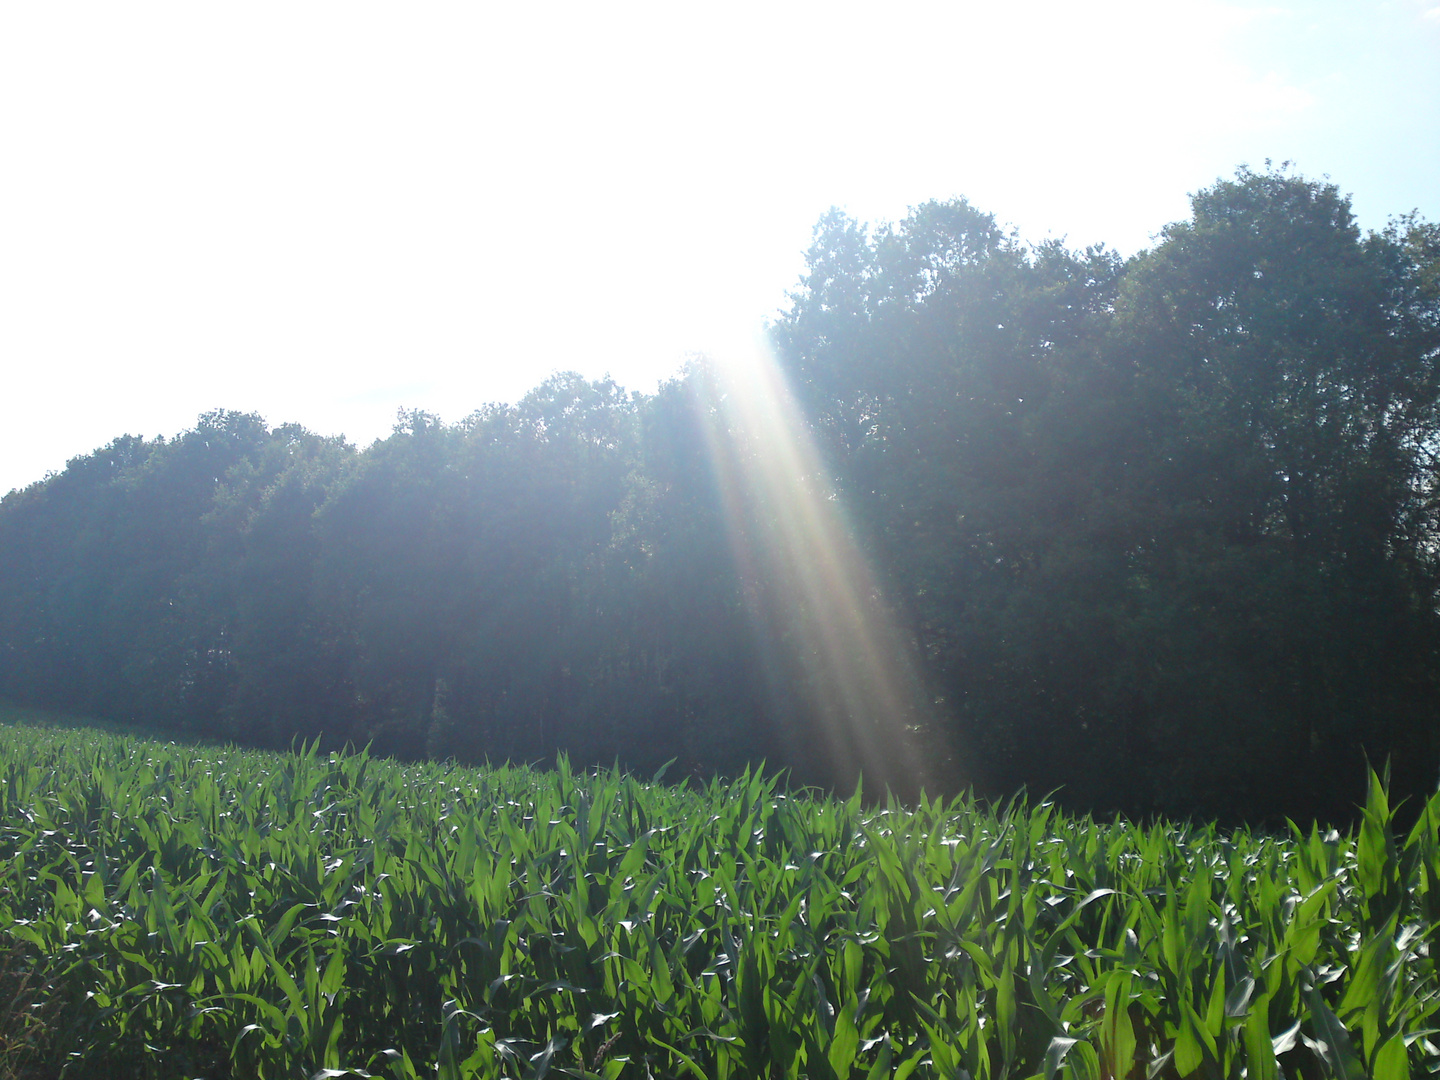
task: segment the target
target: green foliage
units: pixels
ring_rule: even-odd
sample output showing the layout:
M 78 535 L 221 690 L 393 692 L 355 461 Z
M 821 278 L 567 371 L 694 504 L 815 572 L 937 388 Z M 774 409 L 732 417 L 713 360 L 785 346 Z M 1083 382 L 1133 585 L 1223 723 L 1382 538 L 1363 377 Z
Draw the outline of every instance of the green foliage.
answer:
M 901 222 L 869 229 L 835 211 L 822 218 L 791 308 L 772 328 L 777 360 L 801 408 L 794 432 L 749 431 L 703 360 L 649 396 L 559 373 L 514 404 L 488 405 L 456 424 L 413 411 L 367 450 L 246 414 L 213 412 L 172 440 L 124 437 L 0 502 L 0 697 L 154 730 L 276 748 L 321 736 L 408 758 L 611 763 L 648 773 L 674 757 L 678 775 L 732 776 L 763 759 L 801 783 L 849 791 L 856 771 L 832 725 L 837 697 L 853 701 L 854 731 L 900 723 L 947 791 L 1052 791 L 1071 810 L 1282 826 L 1287 817 L 1358 825 L 1365 761 L 1390 762 L 1401 815 L 1418 814 L 1440 768 L 1440 227 L 1409 216 L 1364 236 L 1338 188 L 1279 169 L 1241 171 L 1193 196 L 1190 215 L 1129 261 L 1101 248 L 1029 247 L 965 200 L 920 205 Z M 820 674 L 837 626 L 796 589 L 806 568 L 832 565 L 819 540 L 790 560 L 766 557 L 786 494 L 759 492 L 760 473 L 831 494 L 867 566 L 845 560 L 866 626 L 891 622 L 905 705 L 877 707 Z M 814 441 L 823 456 L 792 467 L 776 447 Z M 868 750 L 872 794 L 885 754 Z
M 1050 803 L 989 808 L 968 798 L 926 801 L 913 810 L 785 793 L 756 773 L 702 787 L 662 788 L 617 772 L 577 775 L 562 757 L 555 772 L 402 764 L 359 754 L 275 754 L 168 746 L 111 735 L 1 726 L 0 734 L 0 930 L 15 956 L 45 957 L 56 1032 L 49 1064 L 70 1076 L 153 1077 L 753 1077 L 878 1078 L 1407 1076 L 1440 1066 L 1434 1035 L 1440 996 L 1433 945 L 1440 873 L 1440 795 L 1407 835 L 1396 834 L 1383 783 L 1373 775 L 1363 825 L 1352 835 L 1293 828 L 1290 838 L 1068 817 Z
M 1435 228 L 1409 218 L 1366 238 L 1337 188 L 1280 170 L 1242 171 L 1194 195 L 1191 219 L 1168 226 L 1152 249 L 1124 262 L 1102 249 L 1027 248 L 963 202 L 922 205 L 903 221 L 869 231 L 836 213 L 821 221 L 803 285 L 775 332 L 785 367 L 830 452 L 838 484 L 896 605 L 906 608 L 935 694 L 949 706 L 940 723 L 992 790 L 1058 789 L 1073 806 L 1280 824 L 1287 815 L 1342 820 L 1363 795 L 1361 761 L 1394 760 L 1396 788 L 1418 801 L 1436 777 L 1440 696 L 1440 247 Z
M 213 413 L 175 441 L 123 439 L 0 503 L 0 690 L 7 698 L 166 732 L 279 748 L 296 738 L 372 745 L 379 753 L 465 760 L 548 760 L 561 749 L 588 763 L 617 761 L 649 771 L 673 756 L 687 773 L 733 772 L 773 754 L 751 673 L 758 667 L 690 386 L 677 381 L 646 402 L 608 381 L 561 373 L 514 405 L 491 405 L 450 426 L 423 412 L 403 413 L 393 434 L 363 452 L 289 424 L 267 430 L 257 417 Z

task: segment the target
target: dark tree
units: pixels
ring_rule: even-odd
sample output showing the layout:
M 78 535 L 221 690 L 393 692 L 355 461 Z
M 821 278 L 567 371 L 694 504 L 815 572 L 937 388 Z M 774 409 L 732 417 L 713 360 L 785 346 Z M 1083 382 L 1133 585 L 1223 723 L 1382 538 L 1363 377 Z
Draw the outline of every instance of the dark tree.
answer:
M 1439 699 L 1436 662 L 1436 230 L 1408 219 L 1382 235 L 1361 236 L 1336 188 L 1284 174 L 1244 172 L 1195 196 L 1193 220 L 1169 227 L 1155 249 L 1123 265 L 1103 251 L 1025 250 L 964 204 L 922 207 L 901 225 L 869 234 L 837 216 L 822 220 L 807 279 L 776 335 L 874 552 L 912 616 L 954 731 L 996 791 L 1058 786 L 1079 806 L 1150 812 L 1344 817 L 1362 793 L 1363 757 L 1394 759 L 1399 787 L 1417 793 L 1434 784 Z
M 1244 171 L 1193 196 L 1192 215 L 1128 262 L 1101 248 L 1027 247 L 968 202 L 924 204 L 899 223 L 870 230 L 833 211 L 821 221 L 789 313 L 772 328 L 777 354 L 823 461 L 794 480 L 835 501 L 874 573 L 838 575 L 866 595 L 843 609 L 899 628 L 886 641 L 915 651 L 888 728 L 923 746 L 940 785 L 975 784 L 990 795 L 1053 790 L 1080 809 L 1264 820 L 1349 817 L 1362 792 L 1365 759 L 1391 762 L 1397 796 L 1431 791 L 1440 761 L 1440 228 L 1412 216 L 1365 236 L 1337 188 L 1280 171 Z M 820 751 L 824 723 L 814 642 L 833 630 L 801 581 L 806 553 L 757 559 L 764 540 L 781 534 L 788 488 L 747 486 L 778 443 L 746 426 L 714 369 L 699 361 L 650 397 L 564 373 L 512 405 L 488 405 L 455 425 L 414 411 L 367 451 L 247 414 L 211 412 L 173 440 L 124 437 L 0 502 L 0 696 L 162 729 L 282 747 L 296 738 L 367 744 L 394 755 L 622 764 L 649 772 L 673 757 L 682 773 L 732 772 L 762 758 L 802 782 L 848 787 L 855 767 Z

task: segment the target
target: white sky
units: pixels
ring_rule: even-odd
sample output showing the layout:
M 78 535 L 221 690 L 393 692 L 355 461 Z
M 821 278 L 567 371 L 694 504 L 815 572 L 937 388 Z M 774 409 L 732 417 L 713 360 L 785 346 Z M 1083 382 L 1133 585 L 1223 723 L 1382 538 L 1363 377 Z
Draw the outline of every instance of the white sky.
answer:
M 1269 156 L 1340 183 L 1368 228 L 1410 208 L 1440 219 L 1440 0 L 1050 2 L 595 4 L 184 3 L 7 3 L 0 7 L 0 494 L 124 434 L 175 434 L 211 407 L 251 410 L 365 443 L 390 431 L 398 407 L 423 407 L 455 421 L 488 400 L 513 400 L 555 370 L 573 369 L 649 392 L 691 352 L 754 326 L 786 303 L 817 217 L 834 204 L 869 222 L 899 217 L 922 200 L 963 195 L 1036 241 L 1051 235 L 1133 251 L 1188 209 L 1186 194 Z

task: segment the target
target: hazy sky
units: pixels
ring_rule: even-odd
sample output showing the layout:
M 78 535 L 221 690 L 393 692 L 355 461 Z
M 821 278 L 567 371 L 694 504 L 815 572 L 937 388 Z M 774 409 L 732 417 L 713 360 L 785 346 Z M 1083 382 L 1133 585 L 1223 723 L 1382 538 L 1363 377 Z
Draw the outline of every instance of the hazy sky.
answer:
M 814 221 L 833 204 L 868 222 L 897 218 L 918 201 L 963 195 L 1036 241 L 1053 235 L 1133 252 L 1188 209 L 1186 194 L 1267 157 L 1337 181 L 1368 228 L 1413 208 L 1440 219 L 1440 0 L 1046 2 L 597 4 L 139 3 L 4 4 L 0 22 L 0 493 L 33 480 L 122 433 L 174 435 L 212 407 L 250 410 L 364 443 L 389 432 L 398 407 L 423 407 L 454 421 L 488 400 L 514 400 L 555 370 L 573 369 L 649 391 L 684 359 L 773 315 L 797 280 Z

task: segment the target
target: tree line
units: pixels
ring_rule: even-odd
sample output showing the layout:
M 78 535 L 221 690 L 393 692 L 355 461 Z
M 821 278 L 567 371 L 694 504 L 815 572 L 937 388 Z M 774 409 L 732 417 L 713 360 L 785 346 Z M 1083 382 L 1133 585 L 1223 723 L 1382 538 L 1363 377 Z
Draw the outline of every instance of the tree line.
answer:
M 1345 819 L 1363 795 L 1364 761 L 1390 761 L 1396 794 L 1431 792 L 1440 769 L 1440 227 L 1410 215 L 1363 234 L 1338 188 L 1278 169 L 1245 170 L 1192 196 L 1192 212 L 1133 258 L 1051 242 L 1029 247 L 964 200 L 920 206 L 901 222 L 870 228 L 833 211 L 818 223 L 803 278 L 769 336 L 824 473 L 812 479 L 839 505 L 913 664 L 925 706 L 914 736 L 943 767 L 930 786 L 1049 793 L 1080 809 L 1237 820 Z M 490 404 L 457 423 L 407 411 L 391 436 L 366 449 L 248 414 L 214 411 L 174 439 L 122 437 L 0 502 L 0 696 L 155 728 L 271 746 L 322 736 L 401 756 L 606 762 L 649 771 L 674 758 L 671 775 L 730 773 L 761 759 L 806 783 L 847 786 L 856 778 L 819 752 L 821 717 L 803 658 L 812 615 L 783 612 L 786 586 L 738 555 L 737 533 L 763 528 L 774 507 L 738 503 L 716 440 L 740 456 L 767 453 L 729 432 L 723 381 L 700 359 L 652 395 L 558 374 L 515 404 Z

